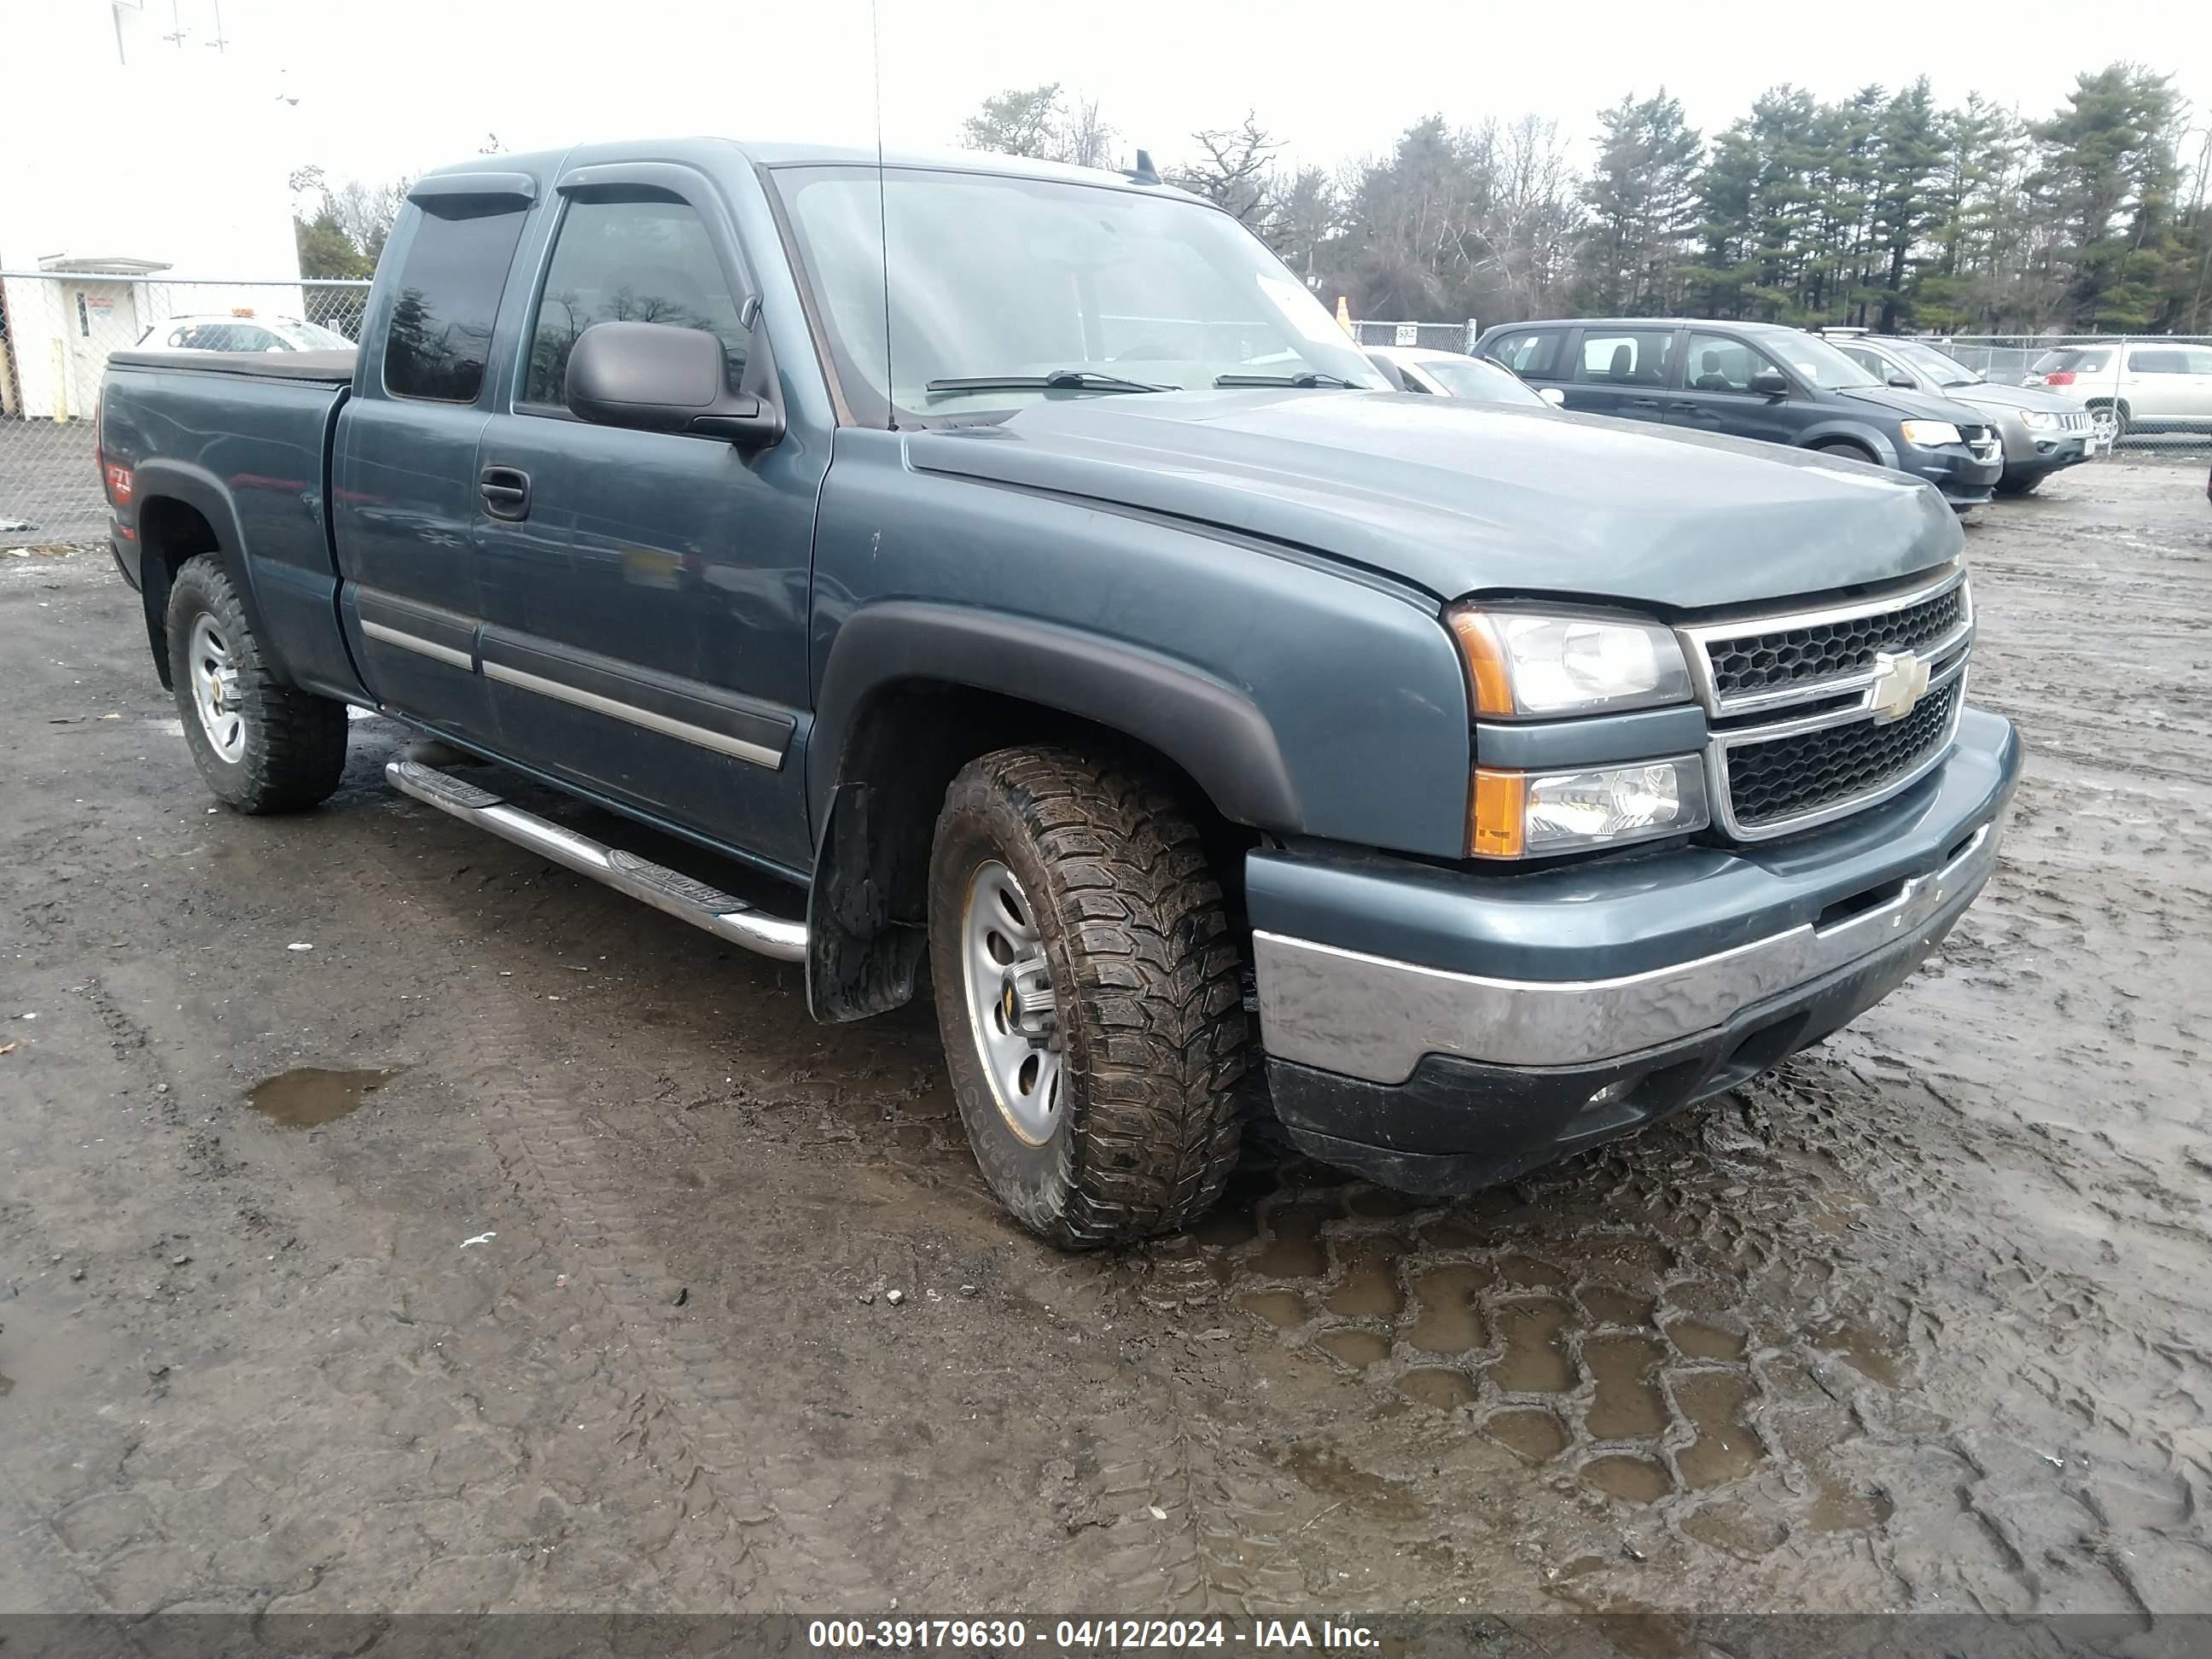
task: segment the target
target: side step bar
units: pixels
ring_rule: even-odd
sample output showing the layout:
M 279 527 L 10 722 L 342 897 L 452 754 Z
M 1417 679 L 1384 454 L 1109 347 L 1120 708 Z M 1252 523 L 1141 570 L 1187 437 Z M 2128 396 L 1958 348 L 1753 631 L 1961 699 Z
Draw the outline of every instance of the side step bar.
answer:
M 806 957 L 807 931 L 805 923 L 775 916 L 719 890 L 637 855 L 607 846 L 512 805 L 493 793 L 418 762 L 396 760 L 386 765 L 386 780 L 399 791 L 747 950 L 782 961 L 802 962 Z

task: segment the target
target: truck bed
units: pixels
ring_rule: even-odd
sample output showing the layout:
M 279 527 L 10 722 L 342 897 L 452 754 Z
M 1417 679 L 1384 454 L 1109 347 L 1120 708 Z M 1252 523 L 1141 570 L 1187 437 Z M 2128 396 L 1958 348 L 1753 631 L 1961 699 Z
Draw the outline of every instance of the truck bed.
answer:
M 251 353 L 204 350 L 121 350 L 112 353 L 107 361 L 111 366 L 167 372 L 207 372 L 330 385 L 350 385 L 355 377 L 358 359 L 358 349 L 349 350 L 289 351 Z

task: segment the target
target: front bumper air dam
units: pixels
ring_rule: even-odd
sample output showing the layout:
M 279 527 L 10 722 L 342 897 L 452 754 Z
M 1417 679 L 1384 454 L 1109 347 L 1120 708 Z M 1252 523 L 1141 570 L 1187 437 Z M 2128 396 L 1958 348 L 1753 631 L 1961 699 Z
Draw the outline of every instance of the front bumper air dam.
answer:
M 1492 980 L 1257 932 L 1255 958 L 1273 1109 L 1296 1143 L 1311 1156 L 1405 1191 L 1440 1194 L 1471 1190 L 1510 1179 L 1559 1157 L 1637 1129 L 1747 1080 L 1846 1024 L 1908 979 L 1977 896 L 1996 865 L 2002 815 L 2019 763 L 2011 747 L 2002 790 L 1961 825 L 1941 860 L 1874 902 L 1826 923 L 1808 922 L 1726 951 L 1613 978 L 1582 981 Z

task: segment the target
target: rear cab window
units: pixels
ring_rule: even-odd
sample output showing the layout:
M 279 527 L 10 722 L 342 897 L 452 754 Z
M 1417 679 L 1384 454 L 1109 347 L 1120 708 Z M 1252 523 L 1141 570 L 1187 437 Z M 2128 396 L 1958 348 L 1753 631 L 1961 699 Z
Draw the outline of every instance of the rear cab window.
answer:
M 1667 385 L 1674 337 L 1673 330 L 1600 331 L 1586 330 L 1572 367 L 1572 380 L 1580 383 L 1656 386 Z
M 455 197 L 424 200 L 401 269 L 383 349 L 384 388 L 392 397 L 464 404 L 475 403 L 481 391 L 497 311 L 526 216 L 526 206 L 511 199 Z

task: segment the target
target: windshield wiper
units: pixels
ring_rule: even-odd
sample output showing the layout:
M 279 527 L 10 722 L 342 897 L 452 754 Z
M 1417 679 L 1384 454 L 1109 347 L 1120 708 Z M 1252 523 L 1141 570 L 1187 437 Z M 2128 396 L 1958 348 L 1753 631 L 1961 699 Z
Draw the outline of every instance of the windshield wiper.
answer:
M 1290 375 L 1275 375 L 1228 374 L 1218 376 L 1213 384 L 1217 388 L 1283 386 L 1306 389 L 1326 387 L 1357 389 L 1358 383 L 1324 372 L 1310 370 Z
M 1068 389 L 1115 392 L 1155 392 L 1181 390 L 1175 386 L 1141 382 L 1107 374 L 1072 368 L 1056 370 L 1040 375 L 999 375 L 939 379 L 925 383 L 927 392 L 945 392 Z

